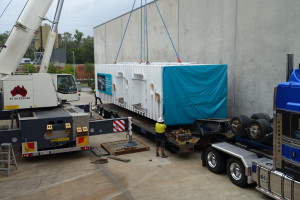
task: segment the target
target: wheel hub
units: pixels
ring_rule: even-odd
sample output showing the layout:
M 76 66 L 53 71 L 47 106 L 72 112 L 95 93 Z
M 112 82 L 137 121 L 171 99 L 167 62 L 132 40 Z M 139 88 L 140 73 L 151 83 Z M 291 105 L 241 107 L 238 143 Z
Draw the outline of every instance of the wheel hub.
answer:
M 258 126 L 256 125 L 254 125 L 249 128 L 250 129 L 250 133 L 253 138 L 257 138 L 259 135 L 260 134 L 260 130 Z
M 231 162 L 230 169 L 230 173 L 233 179 L 237 180 L 238 182 L 242 177 L 241 170 L 242 172 L 241 168 L 237 163 L 233 162 L 232 164 Z
M 233 130 L 236 132 L 239 132 L 241 128 L 241 125 L 239 121 L 237 120 L 233 120 L 231 125 Z
M 217 162 L 215 154 L 211 152 L 210 151 L 207 155 L 207 157 L 208 163 L 211 168 L 215 168 L 217 164 Z

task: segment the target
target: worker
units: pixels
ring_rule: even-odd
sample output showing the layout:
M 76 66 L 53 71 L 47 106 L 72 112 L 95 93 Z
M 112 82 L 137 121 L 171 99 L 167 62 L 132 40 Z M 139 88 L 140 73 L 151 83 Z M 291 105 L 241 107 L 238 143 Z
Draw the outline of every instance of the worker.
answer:
M 156 139 L 156 157 L 158 157 L 160 156 L 158 150 L 159 152 L 159 146 L 161 149 L 162 158 L 167 158 L 168 156 L 164 154 L 165 142 L 165 132 L 166 126 L 162 117 L 159 117 L 159 118 L 156 124 L 155 123 Z

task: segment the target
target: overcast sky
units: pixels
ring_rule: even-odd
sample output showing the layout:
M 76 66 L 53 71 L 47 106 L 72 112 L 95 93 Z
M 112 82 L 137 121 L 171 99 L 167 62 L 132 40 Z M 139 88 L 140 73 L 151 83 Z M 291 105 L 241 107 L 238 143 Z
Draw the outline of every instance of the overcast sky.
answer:
M 76 29 L 84 33 L 84 36 L 90 35 L 91 37 L 93 34 L 93 28 L 109 20 L 119 16 L 125 13 L 130 11 L 133 5 L 134 0 L 64 0 L 64 5 L 60 19 L 60 22 L 58 28 L 58 33 L 69 32 L 74 33 Z M 0 19 L 0 33 L 11 30 L 27 1 L 28 0 L 12 0 L 12 1 L 7 10 Z M 53 20 L 57 3 L 58 0 L 53 0 L 53 3 L 46 16 L 51 20 Z M 0 0 L 0 16 L 10 1 L 11 0 Z M 141 0 L 136 0 L 135 8 L 139 8 L 141 4 Z M 147 3 L 152 1 L 154 0 L 147 0 Z M 144 5 L 145 0 L 142 0 Z

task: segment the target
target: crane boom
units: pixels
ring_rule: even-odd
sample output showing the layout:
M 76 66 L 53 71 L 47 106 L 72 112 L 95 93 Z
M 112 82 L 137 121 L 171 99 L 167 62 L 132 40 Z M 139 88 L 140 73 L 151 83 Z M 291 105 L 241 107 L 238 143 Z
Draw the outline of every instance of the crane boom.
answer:
M 53 47 L 56 39 L 57 31 L 58 24 L 62 9 L 64 1 L 65 0 L 59 0 L 55 16 L 53 25 L 51 31 L 51 32 L 48 36 L 43 58 L 41 64 L 40 70 L 39 73 L 47 73 L 51 56 L 52 54 Z
M 0 53 L 0 77 L 10 74 L 15 72 L 21 60 L 35 35 L 35 31 L 38 29 L 53 1 L 54 0 L 28 0 L 25 7 L 13 28 L 5 44 L 5 46 Z

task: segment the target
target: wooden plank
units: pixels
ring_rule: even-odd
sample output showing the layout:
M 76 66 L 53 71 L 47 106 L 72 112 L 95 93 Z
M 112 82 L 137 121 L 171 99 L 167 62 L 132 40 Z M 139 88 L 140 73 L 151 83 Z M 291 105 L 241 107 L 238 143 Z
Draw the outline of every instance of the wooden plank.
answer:
M 125 158 L 121 158 L 114 156 L 109 156 L 106 158 L 108 158 L 120 161 L 125 162 L 129 162 L 132 160 Z
M 111 142 L 101 144 L 101 147 L 111 154 L 112 155 L 121 155 L 125 154 L 134 153 L 145 151 L 149 151 L 150 149 L 150 147 L 141 141 L 136 138 L 133 139 L 133 141 L 138 145 L 131 147 L 127 147 L 123 144 L 125 144 L 129 141 L 125 140 L 123 140 Z

